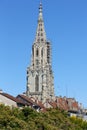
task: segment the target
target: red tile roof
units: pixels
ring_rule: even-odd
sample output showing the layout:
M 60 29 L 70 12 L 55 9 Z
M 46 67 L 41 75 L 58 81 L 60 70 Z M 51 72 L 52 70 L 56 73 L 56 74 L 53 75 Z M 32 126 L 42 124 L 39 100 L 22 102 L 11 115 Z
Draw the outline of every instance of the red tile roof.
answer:
M 57 106 L 56 102 L 49 102 L 49 103 L 53 108 L 57 108 Z
M 22 94 L 18 95 L 16 98 L 18 99 L 18 97 L 22 98 L 24 100 L 28 103 L 33 105 L 37 104 L 34 102 L 28 97 L 24 95 L 20 95 Z
M 33 101 L 32 98 L 30 98 L 24 95 L 18 95 L 17 98 L 20 97 L 26 101 L 27 102 L 33 105 L 36 105 L 40 107 L 40 108 L 44 108 L 44 105 L 42 104 L 43 103 L 37 100 Z
M 39 108 L 44 108 L 44 104 L 43 106 L 42 102 L 38 101 L 37 104 L 39 106 L 41 107 Z
M 66 110 L 75 110 L 73 109 L 78 110 L 79 109 L 78 102 L 75 102 L 77 101 L 73 98 L 65 98 L 67 97 L 64 98 L 60 97 L 56 97 L 56 101 L 59 108 Z
M 59 97 L 57 100 L 57 106 L 62 109 L 67 110 L 68 110 L 68 107 L 67 100 L 63 98 Z

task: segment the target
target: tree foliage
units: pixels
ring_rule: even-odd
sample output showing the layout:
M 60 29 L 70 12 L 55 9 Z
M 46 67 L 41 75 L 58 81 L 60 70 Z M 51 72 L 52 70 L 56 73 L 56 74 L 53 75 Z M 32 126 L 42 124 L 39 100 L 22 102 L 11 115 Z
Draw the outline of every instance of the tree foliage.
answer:
M 15 108 L 10 109 L 8 106 L 0 105 L 0 130 L 87 130 L 87 122 L 85 122 L 81 119 L 76 118 L 72 118 L 68 117 L 66 112 L 64 111 L 62 111 L 58 109 L 52 109 L 46 110 L 48 111 L 44 113 L 40 112 L 39 113 L 34 110 L 27 107 L 24 108 L 20 110 L 21 109 Z

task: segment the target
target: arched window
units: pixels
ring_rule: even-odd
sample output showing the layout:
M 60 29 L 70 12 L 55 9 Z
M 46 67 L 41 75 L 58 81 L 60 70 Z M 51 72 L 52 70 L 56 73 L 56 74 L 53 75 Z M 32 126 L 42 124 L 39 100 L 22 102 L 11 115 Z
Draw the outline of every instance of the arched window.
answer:
M 37 47 L 36 52 L 36 56 L 38 57 L 39 52 Z
M 36 75 L 35 80 L 35 90 L 36 92 L 39 91 L 39 79 L 38 75 Z
M 43 38 L 41 40 L 43 43 Z

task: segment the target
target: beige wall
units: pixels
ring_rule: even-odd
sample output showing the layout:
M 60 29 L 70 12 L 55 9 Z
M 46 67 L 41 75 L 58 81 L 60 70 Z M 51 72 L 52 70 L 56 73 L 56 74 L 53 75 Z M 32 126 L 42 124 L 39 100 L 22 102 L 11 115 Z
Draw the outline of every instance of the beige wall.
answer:
M 0 95 L 0 104 L 4 104 L 6 106 L 12 106 L 17 107 L 17 103 L 14 101 L 10 99 L 9 99 L 6 97 L 2 95 Z

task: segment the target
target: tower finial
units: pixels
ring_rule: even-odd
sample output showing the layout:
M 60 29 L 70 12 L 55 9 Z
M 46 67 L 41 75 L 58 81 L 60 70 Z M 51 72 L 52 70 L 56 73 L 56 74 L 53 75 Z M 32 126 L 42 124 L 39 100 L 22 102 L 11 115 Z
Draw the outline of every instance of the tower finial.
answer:
M 42 2 L 40 0 L 39 11 L 39 19 L 37 20 L 43 20 L 42 11 Z
M 40 13 L 42 13 L 42 2 L 40 0 L 39 12 Z
M 40 3 L 42 3 L 42 0 L 40 0 Z

